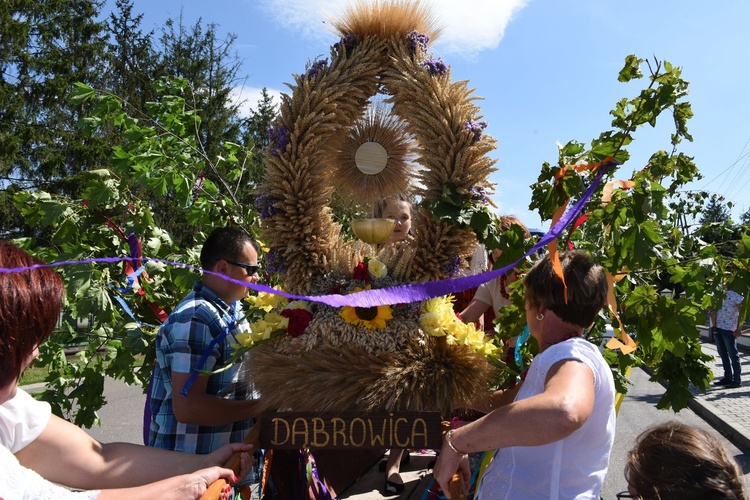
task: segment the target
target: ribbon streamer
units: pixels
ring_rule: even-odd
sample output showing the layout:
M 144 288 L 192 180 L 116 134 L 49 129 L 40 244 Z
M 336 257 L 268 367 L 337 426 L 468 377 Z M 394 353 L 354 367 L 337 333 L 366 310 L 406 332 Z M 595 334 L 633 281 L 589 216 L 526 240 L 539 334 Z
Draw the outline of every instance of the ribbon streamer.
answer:
M 598 169 L 592 182 L 578 201 L 564 214 L 560 218 L 540 240 L 518 260 L 502 268 L 475 275 L 436 281 L 408 284 L 388 288 L 364 290 L 346 295 L 336 294 L 317 296 L 312 296 L 293 294 L 278 290 L 266 285 L 249 283 L 230 278 L 225 275 L 202 269 L 193 265 L 161 259 L 142 257 L 144 262 L 151 261 L 176 267 L 180 267 L 217 276 L 230 282 L 250 288 L 256 291 L 284 296 L 289 299 L 321 303 L 334 307 L 350 306 L 355 307 L 371 307 L 416 302 L 455 293 L 478 286 L 506 273 L 516 267 L 522 260 L 558 238 L 580 213 L 599 185 L 606 169 Z M 102 263 L 114 263 L 137 260 L 130 257 L 103 257 L 79 260 L 73 260 L 13 268 L 0 268 L 2 274 L 23 272 L 39 268 Z

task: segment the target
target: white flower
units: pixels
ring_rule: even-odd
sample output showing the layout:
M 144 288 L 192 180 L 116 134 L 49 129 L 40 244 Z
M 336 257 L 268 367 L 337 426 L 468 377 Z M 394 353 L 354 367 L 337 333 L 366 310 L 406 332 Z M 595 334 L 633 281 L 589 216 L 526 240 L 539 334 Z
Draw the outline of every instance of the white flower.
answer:
M 310 306 L 306 301 L 300 300 L 293 300 L 295 301 L 291 301 L 283 308 L 286 309 L 303 309 L 311 313 Z
M 368 266 L 368 271 L 371 276 L 375 278 L 383 278 L 387 276 L 387 269 L 385 264 L 378 260 L 374 259 L 370 259 L 367 264 Z

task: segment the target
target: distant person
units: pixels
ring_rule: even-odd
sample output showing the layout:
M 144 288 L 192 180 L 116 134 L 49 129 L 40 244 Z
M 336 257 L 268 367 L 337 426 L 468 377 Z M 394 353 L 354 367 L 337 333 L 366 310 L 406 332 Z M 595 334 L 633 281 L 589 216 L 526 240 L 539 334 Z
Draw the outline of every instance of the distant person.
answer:
M 375 212 L 376 217 L 396 220 L 396 224 L 388 241 L 395 244 L 406 239 L 411 230 L 413 202 L 407 195 L 397 195 L 380 200 L 376 203 Z M 407 463 L 411 460 L 408 450 L 403 449 L 397 450 L 391 449 L 387 460 L 381 463 L 379 467 L 380 471 L 385 472 L 384 495 L 397 495 L 403 493 L 405 487 L 400 472 L 400 463 Z
M 406 195 L 395 195 L 376 201 L 375 212 L 376 218 L 386 218 L 395 220 L 396 224 L 388 241 L 391 243 L 396 243 L 405 239 L 411 233 L 412 219 L 413 203 L 410 197 Z
M 200 258 L 202 268 L 215 274 L 204 273 L 193 289 L 175 308 L 157 333 L 156 342 L 156 362 L 150 396 L 151 419 L 149 445 L 160 448 L 195 453 L 210 453 L 226 443 L 244 440 L 259 413 L 259 400 L 252 400 L 249 385 L 242 377 L 242 362 L 238 361 L 228 369 L 216 374 L 197 376 L 184 396 L 182 392 L 191 376 L 199 370 L 212 370 L 225 366 L 231 357 L 236 334 L 248 330 L 249 326 L 243 315 L 240 301 L 249 293 L 246 286 L 225 280 L 223 276 L 245 283 L 255 283 L 259 280 L 258 245 L 250 235 L 240 228 L 224 227 L 213 230 L 202 247 Z
M 711 433 L 676 421 L 672 421 L 655 426 L 640 435 L 634 448 L 629 452 L 625 469 L 629 492 L 618 494 L 618 498 L 638 498 L 647 500 L 743 500 L 747 498 L 745 490 L 743 473 L 719 439 Z
M 607 469 L 615 432 L 614 383 L 611 369 L 596 346 L 583 338 L 583 333 L 594 321 L 607 300 L 608 286 L 604 270 L 580 250 L 560 253 L 560 261 L 567 290 L 566 302 L 563 282 L 554 270 L 549 255 L 538 261 L 525 276 L 526 320 L 532 336 L 538 341 L 540 352 L 533 359 L 524 382 L 510 392 L 514 397 L 511 403 L 505 399 L 507 391 L 498 391 L 488 406 L 489 414 L 447 433 L 434 471 L 435 478 L 446 496 L 453 476 L 460 467 L 465 481 L 469 481 L 466 454 L 471 452 L 496 450 L 479 483 L 476 499 L 598 498 Z
M 461 319 L 467 323 L 480 321 L 485 312 L 492 311 L 496 315 L 502 307 L 510 305 L 508 286 L 518 279 L 518 275 L 514 269 L 507 273 L 479 286 L 471 302 L 460 314 Z M 500 220 L 500 232 L 509 231 L 513 225 L 521 226 L 527 239 L 531 236 L 527 227 L 517 218 L 513 216 L 503 216 Z M 495 263 L 502 253 L 500 249 L 494 249 L 489 256 L 489 266 L 493 267 Z M 493 329 L 490 321 L 490 325 L 484 325 L 486 331 Z
M 242 474 L 246 474 L 252 465 L 251 445 L 236 444 L 228 445 L 207 456 L 167 451 L 128 443 L 101 443 L 73 424 L 52 414 L 50 404 L 35 399 L 17 386 L 22 372 L 39 354 L 38 348 L 53 332 L 63 304 L 64 290 L 62 279 L 52 268 L 43 267 L 25 271 L 0 274 L 0 444 L 0 497 L 4 499 L 83 499 L 138 498 L 183 499 L 200 498 L 210 484 L 220 478 L 235 482 L 234 472 L 215 466 L 225 463 L 235 451 L 241 452 Z M 44 263 L 8 242 L 0 240 L 0 268 L 7 269 L 40 265 Z M 226 498 L 229 493 L 225 488 L 221 498 Z
M 736 339 L 742 334 L 741 327 L 740 314 L 743 296 L 731 290 L 725 290 L 726 296 L 719 311 L 711 311 L 710 315 L 714 339 L 723 365 L 723 377 L 718 381 L 714 382 L 714 385 L 729 388 L 741 388 L 741 366 Z

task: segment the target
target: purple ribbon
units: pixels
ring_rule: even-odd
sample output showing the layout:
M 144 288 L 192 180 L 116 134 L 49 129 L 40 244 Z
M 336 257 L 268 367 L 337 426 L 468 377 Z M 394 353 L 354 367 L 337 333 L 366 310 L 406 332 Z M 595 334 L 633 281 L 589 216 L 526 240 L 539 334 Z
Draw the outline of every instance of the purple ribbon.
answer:
M 582 196 L 540 240 L 518 260 L 502 268 L 475 275 L 436 281 L 409 284 L 386 288 L 365 290 L 345 295 L 337 294 L 318 296 L 297 295 L 275 289 L 266 285 L 248 283 L 230 278 L 225 275 L 205 270 L 192 265 L 162 259 L 141 257 L 145 261 L 151 261 L 188 269 L 216 276 L 236 284 L 261 292 L 280 295 L 292 300 L 301 300 L 325 304 L 334 307 L 350 306 L 355 307 L 370 307 L 415 302 L 460 292 L 478 286 L 506 273 L 517 266 L 520 261 L 539 250 L 550 242 L 559 237 L 580 213 L 599 185 L 608 167 L 615 163 L 610 163 L 599 168 L 592 182 Z M 12 268 L 0 268 L 0 274 L 17 273 L 39 268 L 100 263 L 118 263 L 124 261 L 140 261 L 132 257 L 106 257 L 80 260 L 74 260 Z

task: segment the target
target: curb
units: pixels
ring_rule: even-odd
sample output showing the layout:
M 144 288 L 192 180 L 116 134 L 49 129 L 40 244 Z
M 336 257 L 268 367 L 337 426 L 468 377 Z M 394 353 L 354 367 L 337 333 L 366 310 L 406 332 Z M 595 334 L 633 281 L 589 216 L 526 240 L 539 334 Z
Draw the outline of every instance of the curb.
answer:
M 688 401 L 688 407 L 702 418 L 723 435 L 745 454 L 750 454 L 750 431 L 743 426 L 734 421 L 718 408 L 710 403 L 694 397 Z

